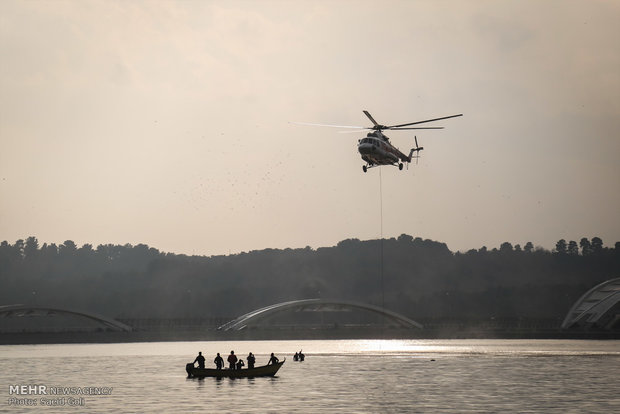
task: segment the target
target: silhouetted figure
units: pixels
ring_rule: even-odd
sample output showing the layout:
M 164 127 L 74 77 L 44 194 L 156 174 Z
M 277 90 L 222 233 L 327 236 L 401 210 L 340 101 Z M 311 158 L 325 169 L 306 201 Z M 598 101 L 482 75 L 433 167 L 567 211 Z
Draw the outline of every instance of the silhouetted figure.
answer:
M 245 364 L 242 359 L 239 358 L 236 364 L 236 368 L 237 370 L 241 370 L 242 368 Z
M 234 370 L 238 359 L 236 355 L 234 353 L 232 350 L 227 359 L 227 360 L 229 363 L 229 369 Z
M 299 356 L 297 352 L 296 352 L 293 357 L 294 362 L 295 361 L 298 361 L 299 360 Z
M 250 369 L 254 368 L 255 360 L 255 359 L 254 355 L 250 352 L 247 358 L 248 365 L 248 369 Z
M 201 352 L 199 352 L 199 353 L 195 360 L 194 361 L 194 365 L 197 361 L 198 362 L 199 368 L 204 369 L 205 367 L 205 359 Z
M 279 363 L 279 359 L 273 354 L 275 353 L 271 353 L 271 355 L 269 361 L 267 365 Z
M 299 360 L 301 362 L 303 362 L 305 358 L 305 356 L 302 352 L 301 349 L 298 354 Z
M 214 358 L 214 362 L 216 365 L 216 369 L 220 370 L 221 369 L 223 368 L 224 362 L 223 358 L 221 357 L 219 353 L 217 353 L 217 355 L 215 359 Z

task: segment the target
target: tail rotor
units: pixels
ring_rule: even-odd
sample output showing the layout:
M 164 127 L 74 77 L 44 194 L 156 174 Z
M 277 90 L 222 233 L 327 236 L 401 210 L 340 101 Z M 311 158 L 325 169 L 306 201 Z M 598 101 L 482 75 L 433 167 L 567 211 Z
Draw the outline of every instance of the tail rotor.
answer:
M 414 137 L 416 147 L 410 150 L 409 159 L 415 158 L 416 160 L 416 166 L 418 163 L 418 159 L 420 158 L 419 151 L 423 150 L 424 148 L 419 146 L 417 139 L 417 136 Z M 413 155 L 415 152 L 415 156 Z

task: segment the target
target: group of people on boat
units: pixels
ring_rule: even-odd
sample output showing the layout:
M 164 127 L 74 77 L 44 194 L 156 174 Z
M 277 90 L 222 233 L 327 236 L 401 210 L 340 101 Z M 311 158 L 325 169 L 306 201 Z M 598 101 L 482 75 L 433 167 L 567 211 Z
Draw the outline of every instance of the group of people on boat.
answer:
M 232 350 L 228 356 L 227 361 L 229 364 L 229 370 L 241 370 L 245 364 L 242 358 L 238 358 Z M 198 363 L 198 367 L 204 369 L 206 360 L 201 351 L 197 356 L 193 363 L 194 364 Z M 224 368 L 224 361 L 219 352 L 217 354 L 213 362 L 215 363 L 216 369 L 220 370 Z M 253 369 L 255 365 L 256 360 L 254 355 L 250 352 L 246 359 L 247 361 L 247 369 Z M 271 352 L 270 358 L 267 365 L 279 363 L 279 359 Z
M 305 356 L 302 352 L 301 349 L 300 351 L 295 353 L 293 357 L 294 362 L 295 361 L 298 361 L 303 362 L 305 358 Z

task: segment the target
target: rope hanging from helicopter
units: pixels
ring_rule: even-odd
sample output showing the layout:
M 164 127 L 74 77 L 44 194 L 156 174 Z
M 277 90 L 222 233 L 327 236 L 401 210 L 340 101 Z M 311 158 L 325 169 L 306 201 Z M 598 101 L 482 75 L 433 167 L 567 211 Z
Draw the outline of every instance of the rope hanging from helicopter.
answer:
M 385 309 L 384 286 L 384 251 L 383 228 L 383 207 L 382 184 L 382 179 L 381 168 L 379 168 L 379 176 L 380 210 L 380 275 L 381 297 L 381 307 L 384 312 Z

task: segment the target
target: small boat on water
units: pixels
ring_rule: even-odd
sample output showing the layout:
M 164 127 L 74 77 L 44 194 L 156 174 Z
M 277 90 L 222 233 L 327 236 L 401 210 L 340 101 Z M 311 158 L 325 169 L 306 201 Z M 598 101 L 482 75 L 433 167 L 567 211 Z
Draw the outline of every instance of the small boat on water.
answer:
M 226 369 L 196 368 L 193 363 L 186 364 L 186 371 L 188 374 L 188 378 L 201 378 L 208 377 L 225 378 L 223 377 L 232 378 L 246 378 L 253 377 L 274 376 L 286 360 L 274 364 L 256 367 L 249 369 L 232 370 Z

